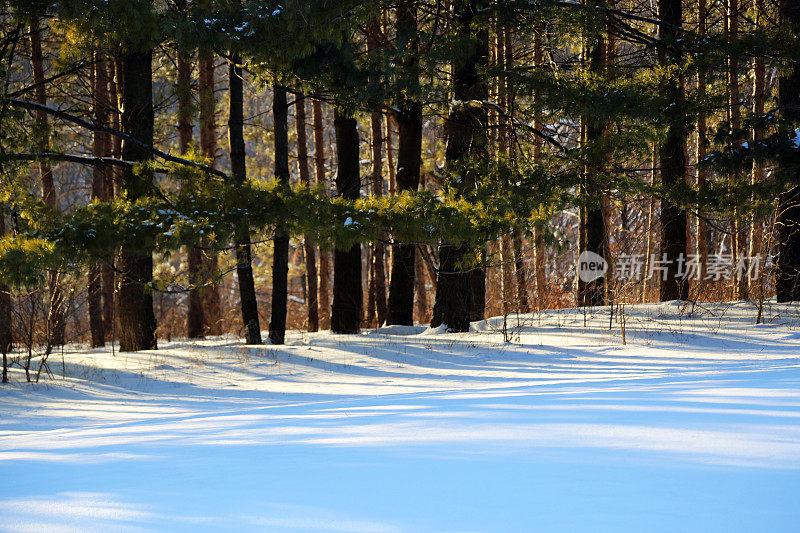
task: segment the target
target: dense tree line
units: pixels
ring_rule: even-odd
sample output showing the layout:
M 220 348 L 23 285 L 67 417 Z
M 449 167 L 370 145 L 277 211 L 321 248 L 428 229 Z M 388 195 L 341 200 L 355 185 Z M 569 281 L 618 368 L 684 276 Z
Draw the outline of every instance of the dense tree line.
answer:
M 437 0 L 258 2 L 226 0 L 73 0 L 66 2 L 4 1 L 0 30 L 0 135 L 0 347 L 5 355 L 27 330 L 28 343 L 54 347 L 87 334 L 94 347 L 116 338 L 122 351 L 155 348 L 159 336 L 199 337 L 242 331 L 248 343 L 259 344 L 264 323 L 271 343 L 283 343 L 287 326 L 352 334 L 365 326 L 426 322 L 460 332 L 487 315 L 575 304 L 589 306 L 631 301 L 713 298 L 800 300 L 800 216 L 798 180 L 800 75 L 797 41 L 800 5 L 796 0 L 692 1 Z M 608 262 L 606 275 L 583 280 L 576 259 L 588 251 Z M 41 339 L 28 331 L 42 314 Z M 720 260 L 735 275 L 722 275 Z M 166 316 L 181 318 L 167 329 Z

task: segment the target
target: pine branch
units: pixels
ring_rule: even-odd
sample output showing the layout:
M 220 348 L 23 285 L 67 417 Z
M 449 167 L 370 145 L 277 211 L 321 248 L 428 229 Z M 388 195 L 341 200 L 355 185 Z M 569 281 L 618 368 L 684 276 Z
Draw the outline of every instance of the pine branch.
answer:
M 34 111 L 42 111 L 61 119 L 78 125 L 91 131 L 97 131 L 110 134 L 129 142 L 133 143 L 157 157 L 166 161 L 180 164 L 192 167 L 217 176 L 226 180 L 230 180 L 230 178 L 226 173 L 204 164 L 171 155 L 143 142 L 128 134 L 112 128 L 87 121 L 68 113 L 45 105 L 18 99 L 9 98 L 5 100 L 9 105 Z

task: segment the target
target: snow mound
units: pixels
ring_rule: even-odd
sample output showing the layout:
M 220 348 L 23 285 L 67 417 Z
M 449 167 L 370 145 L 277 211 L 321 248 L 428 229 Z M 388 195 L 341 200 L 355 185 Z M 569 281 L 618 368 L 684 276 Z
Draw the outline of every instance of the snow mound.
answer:
M 367 331 L 368 335 L 396 335 L 400 336 L 413 335 L 418 335 L 425 331 L 429 327 L 422 325 L 409 326 L 405 325 L 389 325 Z

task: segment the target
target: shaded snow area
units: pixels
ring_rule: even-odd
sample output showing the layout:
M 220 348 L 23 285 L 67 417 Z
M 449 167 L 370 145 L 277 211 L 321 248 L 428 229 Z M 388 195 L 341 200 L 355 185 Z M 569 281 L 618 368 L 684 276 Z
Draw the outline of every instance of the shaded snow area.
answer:
M 234 339 L 163 343 L 160 350 L 130 354 L 72 348 L 51 358 L 52 379 L 28 386 L 15 369 L 11 386 L 0 388 L 0 531 L 131 531 L 414 532 L 653 531 L 744 532 L 797 531 L 800 523 L 800 308 L 768 305 L 764 324 L 755 325 L 755 307 L 739 302 L 686 309 L 676 304 L 634 306 L 626 309 L 626 346 L 616 315 L 609 330 L 609 310 L 548 312 L 508 318 L 510 342 L 503 342 L 502 318 L 476 323 L 469 334 L 452 334 L 420 327 L 391 327 L 349 336 L 290 333 L 287 346 L 246 346 Z

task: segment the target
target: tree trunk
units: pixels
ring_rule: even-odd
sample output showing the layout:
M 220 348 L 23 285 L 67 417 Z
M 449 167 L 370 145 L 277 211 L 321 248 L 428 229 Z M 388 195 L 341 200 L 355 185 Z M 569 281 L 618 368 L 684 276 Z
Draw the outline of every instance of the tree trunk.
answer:
M 448 167 L 455 170 L 472 156 L 480 157 L 486 150 L 486 136 L 487 114 L 483 107 L 471 106 L 466 103 L 474 100 L 485 101 L 488 97 L 488 88 L 481 72 L 488 62 L 489 48 L 488 30 L 482 29 L 474 30 L 471 25 L 478 10 L 478 2 L 474 0 L 463 0 L 456 3 L 457 32 L 469 49 L 452 62 L 454 97 L 446 124 L 447 144 L 445 156 Z M 485 271 L 480 265 L 486 250 L 477 250 L 463 244 L 442 243 L 440 247 L 440 268 L 431 326 L 436 327 L 444 323 L 449 330 L 459 332 L 469 331 L 469 321 L 482 320 L 485 307 Z M 472 268 L 465 270 L 458 265 L 468 255 L 475 255 L 476 261 Z M 467 187 L 475 177 L 464 173 L 463 186 Z
M 687 256 L 686 228 L 687 224 L 687 213 L 674 204 L 670 196 L 679 193 L 686 181 L 686 142 L 685 111 L 682 74 L 676 72 L 672 74 L 665 91 L 672 104 L 666 112 L 669 123 L 667 136 L 660 150 L 660 163 L 661 183 L 666 193 L 661 200 L 661 244 L 659 260 L 666 260 L 666 272 L 662 276 L 660 286 L 660 301 L 688 300 L 688 284 L 686 279 L 678 277 L 680 264 L 679 260 Z M 659 64 L 663 69 L 682 63 L 682 11 L 681 0 L 659 0 L 658 4 L 659 18 L 665 23 L 659 26 L 659 40 L 661 45 L 658 51 Z
M 209 161 L 212 167 L 216 166 L 217 134 L 215 116 L 215 78 L 214 57 L 211 52 L 202 50 L 198 55 L 198 86 L 200 150 Z M 205 284 L 199 291 L 197 298 L 202 300 L 204 333 L 210 335 L 219 335 L 223 333 L 222 313 L 218 279 L 218 253 L 214 250 L 209 249 L 205 250 L 199 249 L 194 252 L 202 262 L 199 266 L 200 274 Z
M 591 252 L 608 261 L 606 220 L 603 211 L 603 196 L 602 175 L 606 164 L 604 151 L 592 146 L 602 142 L 607 133 L 607 125 L 593 116 L 585 115 L 582 119 L 583 141 L 589 152 L 584 170 L 583 183 L 583 197 L 586 204 L 582 211 L 581 223 L 582 243 L 581 252 Z M 600 33 L 585 39 L 584 61 L 588 61 L 588 69 L 591 75 L 600 75 L 605 67 L 608 45 L 604 36 Z M 597 279 L 586 281 L 578 277 L 578 306 L 599 306 L 604 304 L 606 289 L 606 276 L 602 276 Z M 603 4 L 601 0 L 596 2 L 599 6 Z
M 775 280 L 777 302 L 800 301 L 800 186 L 793 185 L 779 196 L 775 225 L 777 230 L 776 246 L 777 250 Z M 800 120 L 800 63 L 791 61 L 789 69 L 783 71 L 778 81 L 778 102 L 784 118 L 794 124 Z M 780 27 L 795 27 L 800 25 L 800 2 L 796 0 L 783 0 L 779 5 Z M 795 172 L 798 164 L 797 155 L 785 156 L 780 163 L 780 170 L 787 173 Z M 781 134 L 790 139 L 796 135 L 792 128 L 787 128 Z
M 700 287 L 705 278 L 707 270 L 709 241 L 707 225 L 698 206 L 698 211 L 696 237 L 697 259 L 700 265 Z M 707 154 L 706 140 L 707 132 L 707 124 L 706 115 L 702 110 L 697 119 L 697 160 L 700 161 L 706 158 Z M 707 14 L 706 0 L 698 0 L 698 31 L 701 36 L 705 36 L 707 32 Z M 698 70 L 697 91 L 699 100 L 705 98 L 707 90 L 707 73 L 702 67 Z M 706 186 L 708 171 L 704 168 L 698 167 L 697 172 L 697 191 L 702 191 Z
M 728 103 L 730 130 L 732 134 L 737 134 L 741 129 L 741 120 L 739 74 L 738 59 L 734 53 L 728 59 Z M 744 219 L 740 217 L 739 209 L 734 209 L 731 221 L 731 226 L 733 230 L 732 238 L 732 259 L 734 265 L 746 255 L 747 245 L 746 239 L 747 235 L 743 228 Z M 739 5 L 738 0 L 727 0 L 727 35 L 729 43 L 734 43 L 738 36 L 739 26 Z M 741 276 L 733 275 L 732 280 L 735 298 L 740 299 L 747 299 L 749 285 L 747 275 Z M 741 141 L 733 141 L 734 148 L 741 148 Z
M 650 195 L 648 205 L 646 220 L 646 243 L 645 254 L 644 277 L 641 287 L 641 303 L 645 302 L 648 295 L 648 290 L 651 286 L 649 279 L 651 275 L 650 266 L 650 259 L 653 255 L 655 247 L 656 237 L 655 215 L 656 211 L 656 199 L 655 195 Z M 652 161 L 652 168 L 650 178 L 652 187 L 656 186 L 658 182 L 658 145 L 653 142 L 651 159 Z
M 424 259 L 420 253 L 416 253 L 415 270 L 415 283 L 416 285 L 415 292 L 417 304 L 417 323 L 424 323 L 429 321 L 428 315 L 428 299 L 426 277 L 427 279 L 424 262 Z
M 59 284 L 59 273 L 51 270 L 48 274 L 49 300 L 48 327 L 48 342 L 54 345 L 64 345 L 65 326 L 63 303 L 63 297 Z M 42 105 L 47 105 L 47 99 L 40 30 L 38 20 L 34 20 L 31 24 L 31 32 L 30 37 L 32 66 L 35 88 L 35 101 Z M 50 209 L 57 210 L 57 202 L 51 165 L 45 160 L 41 160 L 39 165 L 42 193 L 45 203 Z M 36 111 L 36 119 L 42 134 L 39 149 L 43 152 L 49 151 L 50 138 L 48 119 L 47 114 L 43 111 Z
M 330 297 L 330 250 L 328 246 L 324 245 L 319 247 L 320 263 L 319 270 L 318 304 L 320 328 L 325 329 L 330 329 L 331 312 Z M 325 154 L 324 133 L 322 115 L 322 106 L 320 100 L 313 100 L 313 122 L 315 149 L 315 171 L 317 183 L 323 185 L 327 189 L 327 183 L 325 167 Z
M 415 0 L 404 0 L 397 5 L 397 34 L 406 41 L 398 44 L 406 50 L 402 68 L 407 84 L 397 96 L 397 110 L 395 117 L 399 131 L 396 179 L 397 192 L 416 191 L 419 187 L 421 163 L 422 123 L 422 107 L 418 100 L 419 86 L 419 61 L 417 19 L 417 8 Z M 393 249 L 388 305 L 387 324 L 413 325 L 416 245 L 409 243 L 399 243 Z
M 379 240 L 373 244 L 371 258 L 371 293 L 375 308 L 375 317 L 378 327 L 386 323 L 388 310 L 387 305 L 386 274 L 385 265 L 385 244 Z M 373 195 L 379 197 L 383 195 L 383 177 L 382 170 L 383 164 L 382 151 L 383 129 L 383 115 L 379 112 L 374 111 L 371 115 L 372 145 L 372 174 L 371 178 Z
M 273 253 L 271 317 L 269 327 L 269 338 L 272 344 L 277 345 L 284 343 L 287 317 L 289 234 L 278 227 L 273 241 L 274 245 Z M 285 88 L 280 86 L 273 86 L 273 106 L 275 175 L 282 186 L 289 187 L 288 135 L 288 115 L 287 92 Z
M 331 318 L 331 330 L 335 333 L 357 333 L 360 327 L 363 301 L 361 245 L 355 244 L 345 250 L 336 245 L 334 252 L 334 275 L 333 302 Z M 359 141 L 356 119 L 337 107 L 334 120 L 338 166 L 336 181 L 337 191 L 340 196 L 350 199 L 357 199 L 360 194 L 359 161 Z
M 416 102 L 407 102 L 396 115 L 399 132 L 399 144 L 397 158 L 397 170 L 396 175 L 397 191 L 416 191 L 419 185 L 421 161 L 422 121 L 420 105 Z M 389 291 L 387 324 L 413 325 L 413 313 L 416 245 L 403 243 L 394 246 L 392 257 L 391 277 Z
M 547 249 L 542 230 L 536 227 L 533 234 L 534 256 L 534 270 L 536 286 L 536 299 L 537 308 L 542 309 L 547 306 L 548 296 L 548 290 L 546 277 Z M 542 38 L 540 32 L 536 31 L 533 37 L 533 62 L 534 66 L 541 66 L 543 62 L 543 53 Z M 541 152 L 543 144 L 543 140 L 536 136 L 533 140 L 532 153 L 534 162 L 538 162 L 541 157 Z M 542 116 L 541 118 L 542 111 L 538 105 L 534 118 L 534 127 L 539 131 L 543 131 Z M 538 100 L 539 96 L 537 91 L 534 98 Z
M 753 79 L 752 108 L 754 116 L 763 116 L 765 110 L 766 88 L 766 74 L 765 61 L 763 57 L 756 57 L 753 61 Z M 763 220 L 754 218 L 750 231 L 750 246 L 748 255 L 752 258 L 764 254 L 763 245 Z M 761 161 L 754 159 L 751 174 L 751 185 L 760 184 L 764 179 L 764 167 Z M 763 23 L 765 16 L 764 0 L 756 0 L 756 24 Z M 765 134 L 764 129 L 760 127 L 754 127 L 752 139 L 754 145 L 762 140 Z
M 203 264 L 203 253 L 199 247 L 190 246 L 187 251 L 187 265 L 189 284 L 186 330 L 187 338 L 193 339 L 205 337 L 205 318 L 203 297 L 205 278 Z M 191 78 L 192 68 L 190 54 L 183 50 L 178 51 L 177 65 L 178 77 L 176 89 L 177 93 L 179 150 L 182 155 L 189 151 L 189 146 L 192 141 L 192 109 Z
M 522 246 L 522 237 L 517 231 L 513 236 L 513 249 L 515 265 L 515 270 L 517 293 L 517 307 L 520 313 L 528 313 L 531 309 L 528 297 L 527 273 L 524 260 L 524 256 Z
M 118 312 L 120 351 L 133 351 L 156 348 L 156 320 L 153 310 L 153 296 L 145 284 L 152 282 L 153 262 L 152 253 L 136 250 L 124 249 L 120 251 L 118 268 L 120 275 L 117 303 Z M 153 146 L 154 112 L 152 98 L 152 49 L 140 50 L 133 49 L 120 58 L 120 76 L 122 111 L 122 130 L 147 146 Z M 152 172 L 142 169 L 138 173 L 127 166 L 123 172 L 122 186 L 130 199 L 134 200 L 150 195 L 152 187 Z M 121 149 L 121 156 L 125 161 L 146 162 L 151 159 L 151 154 L 138 145 L 124 140 Z
M 2 355 L 2 383 L 8 383 L 8 366 L 7 355 L 12 351 L 12 304 L 10 290 L 8 286 L 0 279 L 0 352 Z M 0 239 L 5 235 L 5 206 L 0 203 Z
M 103 317 L 105 327 L 106 339 L 113 342 L 115 327 L 115 302 L 116 276 L 114 264 L 116 253 L 114 250 L 102 267 Z M 110 57 L 106 62 L 108 86 L 107 100 L 109 107 L 109 119 L 111 127 L 117 130 L 121 129 L 118 108 L 118 94 L 115 79 L 115 61 Z M 117 180 L 114 170 L 110 168 L 106 174 L 105 199 L 110 202 L 115 194 Z M 110 136 L 109 156 L 120 158 L 121 154 L 121 145 L 120 138 L 116 136 Z
M 240 301 L 246 344 L 262 344 L 256 296 L 254 285 L 249 228 L 248 223 L 245 219 L 237 230 L 236 241 L 237 274 L 239 285 Z M 233 54 L 229 63 L 229 119 L 228 123 L 232 177 L 236 185 L 243 185 L 247 179 L 246 172 L 246 156 L 243 132 L 243 75 L 238 56 Z
M 112 323 L 104 321 L 102 301 L 103 293 L 103 263 L 97 262 L 90 267 L 88 289 L 88 307 L 92 348 L 104 346 L 106 334 L 106 327 L 110 328 Z M 108 81 L 106 64 L 100 53 L 95 53 L 92 80 L 92 91 L 93 119 L 96 124 L 109 125 Z M 110 168 L 96 164 L 93 169 L 91 198 L 95 199 L 107 200 Z M 98 157 L 109 157 L 111 150 L 111 139 L 108 133 L 96 131 L 93 134 L 93 156 Z
M 308 331 L 315 332 L 319 330 L 317 267 L 314 248 L 308 238 L 304 237 L 303 243 L 306 272 L 306 283 L 307 291 L 306 295 Z M 295 97 L 295 120 L 297 139 L 298 169 L 301 185 L 310 186 L 310 180 L 308 164 L 308 155 L 306 125 L 306 101 L 304 95 L 297 93 Z

